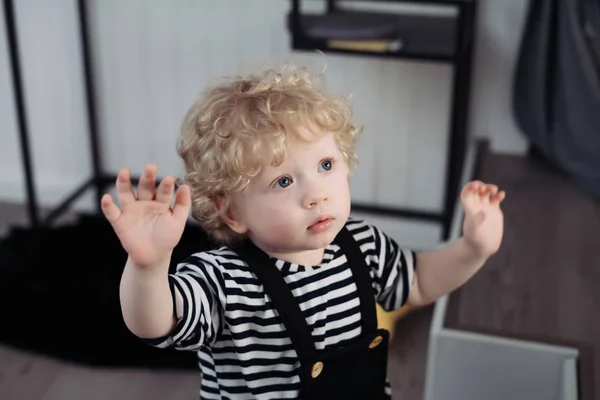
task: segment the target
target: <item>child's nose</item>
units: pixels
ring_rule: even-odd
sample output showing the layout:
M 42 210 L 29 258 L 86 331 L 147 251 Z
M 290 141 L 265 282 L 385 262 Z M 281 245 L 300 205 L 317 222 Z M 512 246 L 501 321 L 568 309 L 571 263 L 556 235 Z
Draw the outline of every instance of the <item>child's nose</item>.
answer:
M 323 189 L 314 190 L 307 194 L 303 200 L 303 204 L 306 209 L 311 209 L 315 207 L 328 200 L 328 197 Z

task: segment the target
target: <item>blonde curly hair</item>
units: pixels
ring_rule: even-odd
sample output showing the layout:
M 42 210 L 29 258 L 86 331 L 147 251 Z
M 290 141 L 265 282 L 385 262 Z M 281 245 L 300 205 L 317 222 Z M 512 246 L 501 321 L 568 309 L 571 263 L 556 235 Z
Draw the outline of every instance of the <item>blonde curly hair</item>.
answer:
M 186 174 L 183 180 L 191 189 L 192 215 L 218 243 L 232 243 L 242 236 L 230 229 L 221 216 L 220 210 L 227 210 L 231 205 L 232 194 L 244 190 L 252 178 L 260 172 L 265 145 L 272 150 L 274 167 L 280 165 L 286 157 L 286 136 L 291 135 L 300 140 L 311 140 L 302 136 L 296 127 L 305 127 L 315 134 L 327 132 L 334 133 L 337 146 L 352 172 L 358 159 L 354 149 L 359 130 L 352 121 L 352 111 L 345 96 L 334 97 L 327 95 L 317 76 L 312 76 L 306 68 L 291 66 L 279 70 L 267 69 L 256 75 L 228 77 L 225 81 L 210 88 L 190 107 L 183 121 L 177 151 L 185 163 Z

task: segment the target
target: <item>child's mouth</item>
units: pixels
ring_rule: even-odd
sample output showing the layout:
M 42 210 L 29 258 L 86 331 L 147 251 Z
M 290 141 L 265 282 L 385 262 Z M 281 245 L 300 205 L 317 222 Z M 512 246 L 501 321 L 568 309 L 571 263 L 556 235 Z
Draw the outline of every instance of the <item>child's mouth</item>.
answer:
M 322 217 L 316 222 L 307 228 L 309 231 L 317 233 L 325 231 L 330 227 L 333 221 L 333 218 L 329 217 Z

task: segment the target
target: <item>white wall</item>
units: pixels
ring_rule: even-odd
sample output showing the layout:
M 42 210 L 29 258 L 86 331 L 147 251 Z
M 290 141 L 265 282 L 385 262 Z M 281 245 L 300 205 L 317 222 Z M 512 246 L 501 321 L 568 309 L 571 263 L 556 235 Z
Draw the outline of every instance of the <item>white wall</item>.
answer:
M 530 0 L 481 0 L 477 1 L 479 9 L 478 22 L 476 35 L 472 100 L 470 115 L 470 130 L 476 136 L 490 137 L 492 150 L 499 153 L 522 154 L 526 151 L 527 142 L 517 126 L 512 114 L 511 97 L 513 71 L 516 63 L 528 6 Z
M 30 143 L 35 160 L 35 171 L 40 200 L 47 204 L 53 204 L 87 176 L 90 170 L 87 153 L 87 129 L 83 98 L 83 87 L 76 19 L 75 1 L 63 0 L 52 2 L 26 0 L 15 2 L 19 40 L 21 49 L 21 66 L 30 134 Z M 3 12 L 0 27 L 0 155 L 0 199 L 18 201 L 24 198 L 24 178 L 21 163 L 11 78 L 9 68 L 7 39 Z
M 387 205 L 414 207 L 436 211 L 441 209 L 450 98 L 450 67 L 445 65 L 389 60 L 291 53 L 284 19 L 290 2 L 283 0 L 230 0 L 226 1 L 192 0 L 104 0 L 91 2 L 93 13 L 92 21 L 100 102 L 103 160 L 106 168 L 113 172 L 125 166 L 138 173 L 147 162 L 157 162 L 163 174 L 181 174 L 181 165 L 175 153 L 175 141 L 185 109 L 211 78 L 243 71 L 273 61 L 297 60 L 319 70 L 326 64 L 329 87 L 338 92 L 352 94 L 357 122 L 365 125 L 364 135 L 359 145 L 360 167 L 353 181 L 354 200 Z M 88 176 L 90 168 L 75 4 L 75 0 L 18 0 L 16 6 L 29 121 L 39 196 L 43 204 L 54 205 Z M 509 99 L 510 82 L 525 6 L 523 0 L 482 0 L 478 33 L 473 105 L 471 117 L 472 134 L 491 137 L 494 149 L 506 152 L 522 152 L 525 144 L 512 120 Z M 0 200 L 23 201 L 24 189 L 7 57 L 0 58 Z M 434 241 L 440 236 L 437 226 L 411 222 L 395 229 L 401 240 Z M 0 34 L 0 54 L 6 54 L 6 36 L 2 19 Z M 318 1 L 307 1 L 309 7 L 321 7 Z

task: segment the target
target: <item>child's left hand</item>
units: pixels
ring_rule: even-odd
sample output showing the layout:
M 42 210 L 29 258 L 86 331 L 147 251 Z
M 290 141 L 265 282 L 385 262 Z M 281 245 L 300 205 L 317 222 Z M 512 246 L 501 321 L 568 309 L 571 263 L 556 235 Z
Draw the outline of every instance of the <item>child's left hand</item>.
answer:
M 463 238 L 470 247 L 473 248 L 477 255 L 487 257 L 498 251 L 502 240 L 503 232 L 503 213 L 499 205 L 505 197 L 505 191 L 499 191 L 497 185 L 486 184 L 480 181 L 473 181 L 465 185 L 461 193 L 460 198 L 465 214 L 465 219 L 463 225 Z

